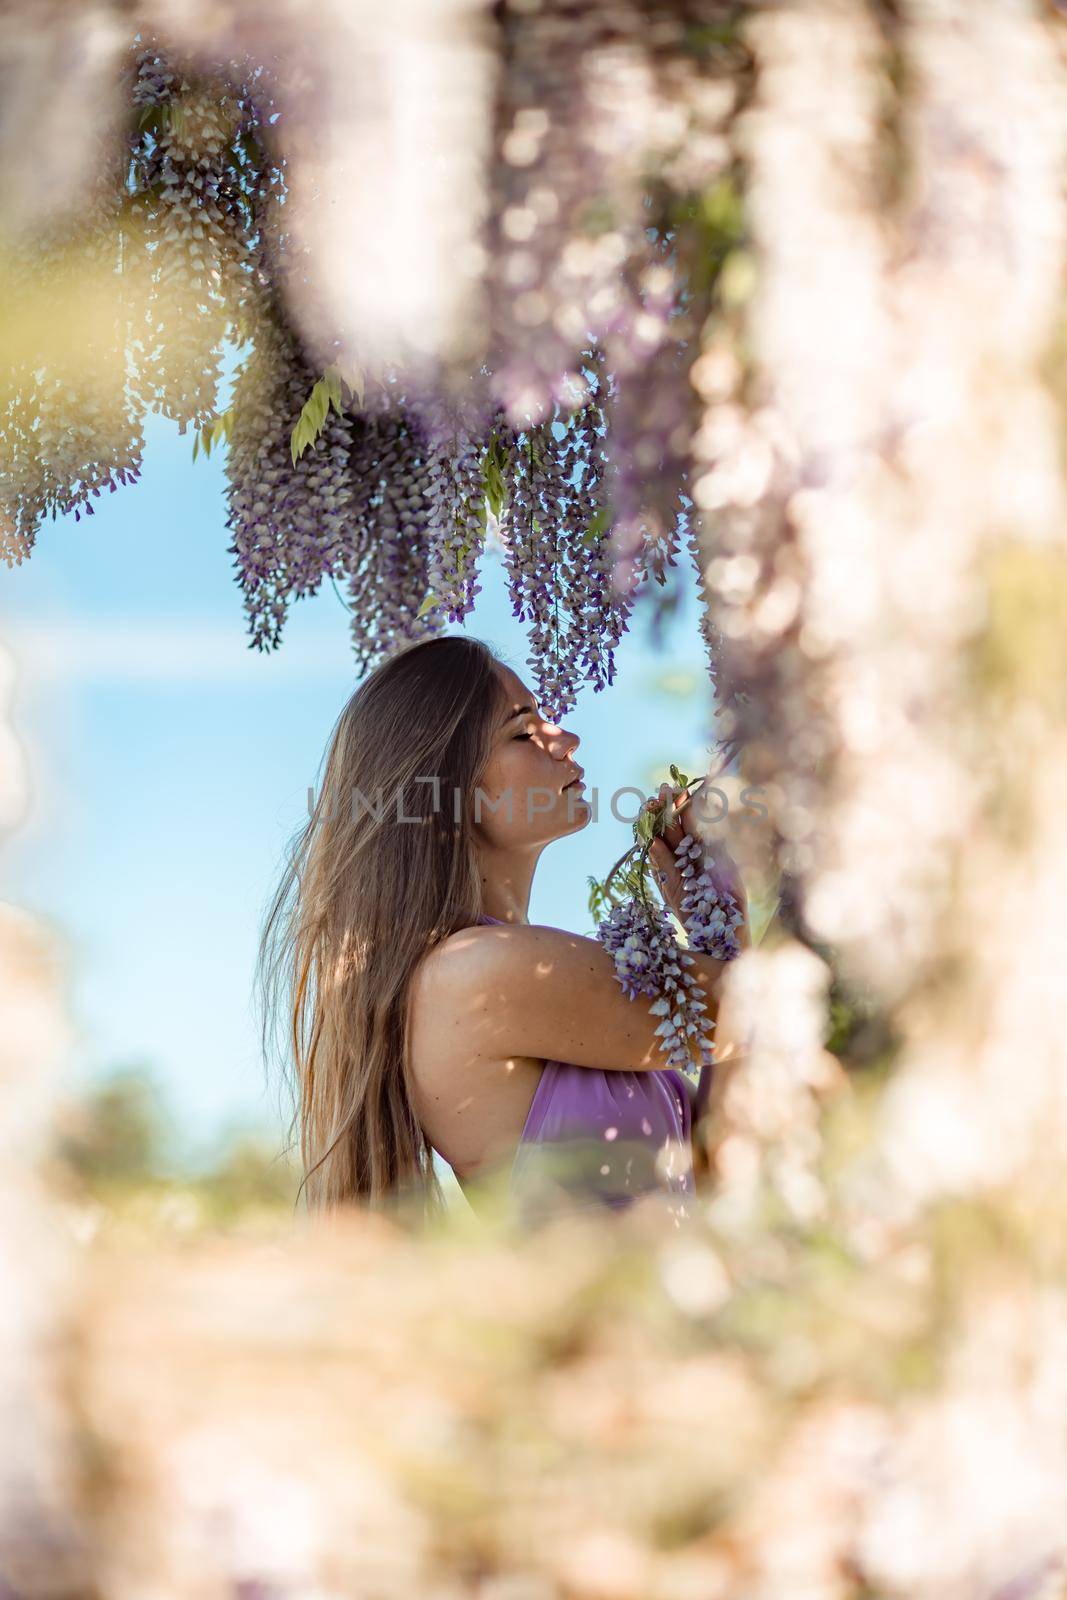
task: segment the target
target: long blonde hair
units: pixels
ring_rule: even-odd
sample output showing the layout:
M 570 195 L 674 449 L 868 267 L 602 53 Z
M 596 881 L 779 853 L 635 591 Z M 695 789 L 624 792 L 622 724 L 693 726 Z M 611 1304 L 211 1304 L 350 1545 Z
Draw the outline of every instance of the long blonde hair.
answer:
M 263 1044 L 266 1058 L 284 1019 L 283 1076 L 288 1080 L 304 1173 L 300 1186 L 311 1209 L 320 1210 L 353 1202 L 410 1216 L 412 1202 L 419 1218 L 441 1214 L 446 1205 L 429 1144 L 415 1113 L 407 1045 L 407 1007 L 410 984 L 419 962 L 434 944 L 477 921 L 483 908 L 473 829 L 474 792 L 487 764 L 506 696 L 494 655 L 483 641 L 445 634 L 399 650 L 364 680 L 343 707 L 329 739 L 317 801 L 287 850 L 287 865 L 263 922 L 256 973 L 263 1004 Z

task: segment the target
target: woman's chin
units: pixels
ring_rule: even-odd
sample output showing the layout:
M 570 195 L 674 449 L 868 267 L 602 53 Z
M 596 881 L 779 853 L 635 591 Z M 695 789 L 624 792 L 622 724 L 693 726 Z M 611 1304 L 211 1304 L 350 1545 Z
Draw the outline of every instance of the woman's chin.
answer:
M 591 818 L 592 812 L 592 805 L 582 794 L 568 797 L 565 812 L 566 824 L 568 831 L 573 831 L 587 825 Z

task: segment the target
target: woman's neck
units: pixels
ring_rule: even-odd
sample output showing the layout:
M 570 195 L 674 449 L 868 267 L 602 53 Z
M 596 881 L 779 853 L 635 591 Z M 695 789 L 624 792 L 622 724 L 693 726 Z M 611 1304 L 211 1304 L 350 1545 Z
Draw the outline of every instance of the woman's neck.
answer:
M 502 905 L 483 893 L 483 912 L 493 920 L 512 925 L 528 925 L 528 916 L 525 909 L 521 907 Z
M 500 922 L 516 925 L 528 925 L 530 893 L 537 856 L 527 851 L 496 851 L 489 855 L 483 853 L 480 866 L 482 902 L 484 912 Z

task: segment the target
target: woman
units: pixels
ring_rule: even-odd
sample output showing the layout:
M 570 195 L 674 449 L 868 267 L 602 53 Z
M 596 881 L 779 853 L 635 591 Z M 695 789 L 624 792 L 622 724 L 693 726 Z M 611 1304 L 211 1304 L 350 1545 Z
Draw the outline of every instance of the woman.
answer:
M 612 958 L 598 941 L 528 922 L 530 891 L 539 855 L 551 841 L 585 828 L 591 815 L 574 755 L 579 738 L 545 720 L 527 686 L 479 640 L 449 634 L 420 642 L 391 657 L 352 694 L 332 732 L 317 800 L 296 840 L 264 925 L 259 962 L 265 996 L 264 1045 L 283 1014 L 308 1203 L 318 1209 L 355 1201 L 385 1209 L 414 1198 L 439 1213 L 445 1202 L 432 1162 L 434 1149 L 449 1163 L 468 1197 L 479 1202 L 504 1175 L 513 1194 L 620 1208 L 651 1189 L 690 1197 L 691 1086 L 683 1074 L 666 1069 L 648 998 L 627 999 L 615 976 Z M 669 847 L 656 845 L 667 903 L 678 907 L 683 883 Z M 713 1017 L 721 962 L 696 955 L 694 969 Z

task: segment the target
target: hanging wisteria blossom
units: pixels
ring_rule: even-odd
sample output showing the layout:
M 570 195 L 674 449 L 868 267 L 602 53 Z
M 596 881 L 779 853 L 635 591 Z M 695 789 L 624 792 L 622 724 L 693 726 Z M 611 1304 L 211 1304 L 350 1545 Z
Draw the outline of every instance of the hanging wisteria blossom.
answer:
M 661 1018 L 656 1030 L 669 1066 L 689 1071 L 713 1060 L 712 1034 L 716 1024 L 706 1016 L 705 992 L 690 969 L 695 965 L 691 950 L 725 961 L 735 959 L 742 950 L 737 931 L 745 921 L 736 898 L 727 887 L 727 875 L 718 868 L 707 847 L 685 832 L 674 851 L 685 887 L 679 910 L 687 935 L 687 947 L 680 946 L 668 909 L 653 900 L 649 882 L 649 858 L 653 841 L 662 838 L 676 817 L 674 803 L 690 782 L 673 764 L 670 769 L 676 785 L 669 804 L 644 806 L 634 824 L 634 845 L 618 860 L 602 883 L 590 877 L 589 907 L 597 923 L 597 938 L 613 956 L 617 978 L 628 998 L 652 996 L 651 1014 Z
M 143 415 L 154 411 L 192 432 L 194 453 L 225 451 L 230 545 L 252 648 L 279 649 L 291 604 L 330 581 L 349 612 L 353 655 L 362 674 L 408 643 L 466 620 L 480 591 L 487 528 L 492 528 L 515 618 L 528 628 L 530 669 L 547 715 L 563 719 L 587 685 L 598 693 L 614 682 L 617 649 L 638 603 L 653 603 L 682 557 L 703 586 L 703 564 L 687 489 L 699 403 L 690 379 L 723 261 L 738 235 L 725 124 L 734 109 L 746 53 L 716 8 L 687 0 L 651 25 L 636 0 L 583 10 L 552 0 L 534 9 L 505 0 L 493 17 L 501 71 L 487 132 L 476 314 L 455 346 L 404 366 L 361 363 L 358 329 L 332 327 L 302 228 L 317 119 L 314 77 L 283 17 L 220 25 L 211 42 L 130 32 L 124 74 L 123 142 L 94 164 L 105 177 L 86 223 L 102 278 L 112 280 L 113 325 L 90 334 L 77 372 L 28 350 L 0 388 L 0 551 L 10 565 L 29 555 L 42 515 L 89 510 L 102 488 L 132 481 L 140 469 Z M 9 291 L 33 295 L 34 247 L 4 257 Z M 700 621 L 714 671 L 712 624 Z M 77 259 L 64 296 L 76 304 Z M 224 377 L 236 352 L 236 377 L 228 396 Z
M 676 848 L 675 853 L 686 888 L 681 902 L 681 919 L 686 927 L 689 947 L 722 960 L 731 960 L 740 954 L 741 947 L 736 932 L 744 920 L 735 898 L 724 885 L 713 860 L 708 861 L 706 847 L 686 832 Z
M 700 1020 L 705 1011 L 704 992 L 688 969 L 694 964 L 691 956 L 679 947 L 665 909 L 651 910 L 637 898 L 615 905 L 597 930 L 597 937 L 614 957 L 617 978 L 629 999 L 639 994 L 656 997 L 649 1011 L 662 1019 L 654 1032 L 661 1037 L 668 1065 L 686 1070 L 692 1067 L 692 1048 L 700 1050 L 700 1064 L 711 1055 L 710 1035 L 715 1022 Z

